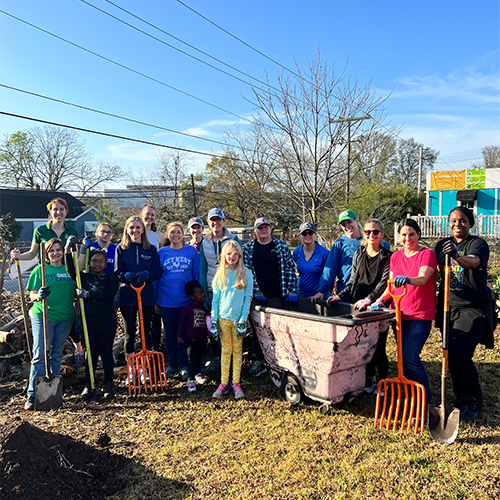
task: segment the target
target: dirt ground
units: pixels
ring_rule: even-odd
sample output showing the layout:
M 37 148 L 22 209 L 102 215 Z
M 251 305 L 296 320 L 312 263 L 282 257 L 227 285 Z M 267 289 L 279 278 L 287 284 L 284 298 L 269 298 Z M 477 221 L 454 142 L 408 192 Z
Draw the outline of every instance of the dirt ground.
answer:
M 119 474 L 125 469 L 128 460 L 120 455 L 109 453 L 105 448 L 111 439 L 104 433 L 96 438 L 95 448 L 66 436 L 37 428 L 19 416 L 11 418 L 0 417 L 1 465 L 2 478 L 0 492 L 0 497 L 5 500 L 12 499 L 75 499 L 79 498 L 94 499 L 103 499 L 114 494 L 125 486 L 125 478 Z

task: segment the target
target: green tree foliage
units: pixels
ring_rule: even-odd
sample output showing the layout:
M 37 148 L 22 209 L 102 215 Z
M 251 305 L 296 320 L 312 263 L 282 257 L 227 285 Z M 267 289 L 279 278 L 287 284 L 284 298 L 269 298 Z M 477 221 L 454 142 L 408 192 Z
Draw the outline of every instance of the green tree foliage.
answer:
M 35 138 L 30 131 L 23 132 L 19 131 L 10 135 L 6 135 L 3 141 L 0 145 L 0 179 L 2 184 L 12 186 L 17 188 L 26 187 L 32 190 L 37 180 L 37 156 L 35 150 Z

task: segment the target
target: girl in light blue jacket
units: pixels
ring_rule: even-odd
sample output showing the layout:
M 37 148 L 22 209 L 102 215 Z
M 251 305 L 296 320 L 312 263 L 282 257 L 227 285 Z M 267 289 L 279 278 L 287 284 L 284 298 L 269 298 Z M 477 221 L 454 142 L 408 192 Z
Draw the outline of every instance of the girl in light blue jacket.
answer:
M 213 290 L 212 313 L 212 336 L 217 336 L 219 331 L 222 348 L 221 359 L 221 383 L 212 398 L 220 399 L 229 381 L 229 371 L 232 357 L 233 365 L 232 385 L 236 399 L 244 398 L 244 394 L 241 389 L 240 382 L 242 359 L 242 344 L 247 328 L 247 321 L 253 294 L 253 279 L 251 271 L 244 266 L 242 249 L 236 241 L 230 240 L 222 249 L 220 267 L 215 275 L 212 285 Z

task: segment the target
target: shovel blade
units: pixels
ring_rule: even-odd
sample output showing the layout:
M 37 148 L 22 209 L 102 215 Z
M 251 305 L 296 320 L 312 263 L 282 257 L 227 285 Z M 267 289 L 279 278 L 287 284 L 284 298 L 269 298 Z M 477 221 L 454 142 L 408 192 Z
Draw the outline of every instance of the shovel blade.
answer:
M 438 406 L 430 405 L 428 407 L 428 425 L 429 431 L 432 437 L 441 444 L 452 444 L 457 437 L 459 431 L 460 411 L 458 408 L 451 409 L 443 405 Z
M 36 411 L 47 411 L 62 408 L 62 390 L 63 388 L 61 376 L 56 376 L 50 380 L 45 377 L 39 377 L 36 379 L 35 408 Z

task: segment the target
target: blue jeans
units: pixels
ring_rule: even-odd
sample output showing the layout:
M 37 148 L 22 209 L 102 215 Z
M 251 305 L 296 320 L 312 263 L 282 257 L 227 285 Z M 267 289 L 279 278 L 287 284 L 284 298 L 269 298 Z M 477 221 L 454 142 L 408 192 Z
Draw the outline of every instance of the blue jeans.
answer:
M 404 376 L 410 380 L 420 383 L 424 386 L 426 393 L 426 404 L 431 404 L 431 392 L 428 377 L 425 369 L 420 359 L 420 353 L 430 333 L 432 324 L 432 320 L 423 320 L 419 319 L 407 320 L 402 319 L 403 364 Z
M 45 362 L 45 351 L 44 336 L 43 319 L 31 314 L 31 318 L 33 337 L 33 355 L 30 372 L 28 389 L 27 393 L 28 397 L 35 397 L 36 377 L 42 377 L 46 375 Z M 61 366 L 63 349 L 70 330 L 73 323 L 73 316 L 69 319 L 61 322 L 55 322 L 49 321 L 50 365 L 51 372 L 57 376 L 61 376 Z
M 177 344 L 177 330 L 181 319 L 183 307 L 172 308 L 160 307 L 164 327 L 165 337 L 165 344 L 167 352 L 168 364 L 171 367 L 177 370 L 188 366 L 187 343 L 185 332 L 183 334 L 183 344 Z

